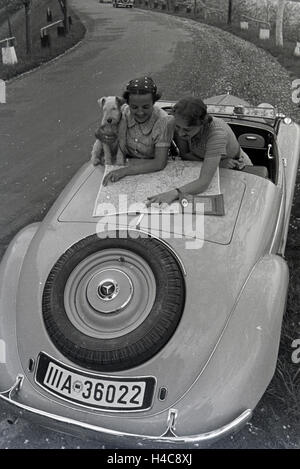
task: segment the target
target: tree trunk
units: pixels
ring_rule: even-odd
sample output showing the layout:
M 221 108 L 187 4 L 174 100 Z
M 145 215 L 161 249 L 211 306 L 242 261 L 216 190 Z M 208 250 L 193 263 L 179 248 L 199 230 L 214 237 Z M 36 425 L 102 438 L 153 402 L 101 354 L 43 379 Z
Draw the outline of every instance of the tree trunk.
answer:
M 32 42 L 31 23 L 31 0 L 23 0 L 23 3 L 25 7 L 25 12 L 26 32 L 26 52 L 29 56 L 30 55 L 32 51 Z
M 206 0 L 202 0 L 203 8 L 203 13 L 204 21 L 208 20 L 207 19 L 207 9 L 205 8 L 206 2 Z
M 227 23 L 230 25 L 232 22 L 232 14 L 233 0 L 228 0 L 228 14 Z
M 283 47 L 283 23 L 285 4 L 286 4 L 286 0 L 278 0 L 277 5 L 276 24 L 276 46 Z
M 69 31 L 68 7 L 67 0 L 58 0 L 63 14 L 64 16 L 64 22 L 65 32 L 68 33 Z
M 11 24 L 9 10 L 8 12 L 8 7 L 6 6 L 7 21 L 8 23 L 8 31 L 9 37 L 12 37 L 13 35 Z
M 68 11 L 68 7 L 67 0 L 64 0 L 64 20 L 65 32 L 68 33 L 69 31 L 69 24 Z

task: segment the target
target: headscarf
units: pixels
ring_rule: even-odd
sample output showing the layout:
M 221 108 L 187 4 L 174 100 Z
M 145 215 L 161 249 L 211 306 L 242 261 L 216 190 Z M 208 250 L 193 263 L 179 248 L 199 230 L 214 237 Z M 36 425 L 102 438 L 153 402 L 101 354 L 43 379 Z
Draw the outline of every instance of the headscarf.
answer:
M 147 92 L 153 94 L 151 95 L 156 95 L 157 91 L 157 87 L 152 78 L 147 76 L 142 77 L 130 80 L 129 82 L 126 86 L 126 91 L 130 93 L 142 94 L 147 93 Z

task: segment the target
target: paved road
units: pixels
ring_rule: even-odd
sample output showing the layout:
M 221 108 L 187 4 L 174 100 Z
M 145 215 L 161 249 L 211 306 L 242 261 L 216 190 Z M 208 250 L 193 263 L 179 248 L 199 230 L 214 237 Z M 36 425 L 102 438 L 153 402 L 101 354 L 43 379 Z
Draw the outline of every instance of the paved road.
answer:
M 157 73 L 172 60 L 175 49 L 179 42 L 190 41 L 191 33 L 184 30 L 179 23 L 167 17 L 162 18 L 142 11 L 127 9 L 115 9 L 109 4 L 99 4 L 97 0 L 70 1 L 80 14 L 88 29 L 85 39 L 78 47 L 61 58 L 9 83 L 7 87 L 7 104 L 0 107 L 0 195 L 1 199 L 0 220 L 0 257 L 15 232 L 30 222 L 41 219 L 57 195 L 80 166 L 88 159 L 98 116 L 97 99 L 102 96 L 119 93 L 130 78 L 146 73 Z M 42 429 L 22 419 L 16 421 L 0 408 L 0 448 L 94 448 L 95 443 L 67 437 Z M 101 449 L 102 444 L 95 444 Z
M 289 78 L 275 62 L 265 57 L 264 53 L 251 46 L 251 58 L 247 59 L 250 46 L 235 38 L 202 25 L 196 25 L 169 16 L 136 10 L 115 9 L 109 4 L 99 4 L 97 0 L 71 0 L 86 24 L 88 33 L 82 44 L 62 58 L 8 84 L 8 104 L 0 106 L 0 194 L 1 198 L 0 221 L 0 257 L 12 236 L 23 226 L 35 220 L 40 220 L 58 194 L 78 168 L 88 159 L 98 116 L 97 100 L 100 96 L 114 94 L 122 89 L 127 80 L 135 76 L 146 73 L 154 75 L 165 87 L 164 98 L 174 98 L 186 90 L 203 93 L 207 90 L 218 93 L 224 91 L 224 84 L 230 80 L 238 94 L 259 100 L 267 99 L 274 103 L 274 98 L 280 96 L 287 104 L 289 100 Z M 6 412 L 0 410 L 0 448 L 110 448 L 107 442 L 93 442 L 65 436 L 39 428 L 22 419 L 14 422 Z M 238 436 L 226 439 L 217 447 L 284 447 L 288 436 L 268 439 L 268 428 L 263 431 L 254 425 L 265 419 L 265 402 L 261 403 L 256 411 L 254 420 Z M 284 433 L 290 432 L 289 425 L 284 424 Z M 278 94 L 279 78 L 282 88 Z

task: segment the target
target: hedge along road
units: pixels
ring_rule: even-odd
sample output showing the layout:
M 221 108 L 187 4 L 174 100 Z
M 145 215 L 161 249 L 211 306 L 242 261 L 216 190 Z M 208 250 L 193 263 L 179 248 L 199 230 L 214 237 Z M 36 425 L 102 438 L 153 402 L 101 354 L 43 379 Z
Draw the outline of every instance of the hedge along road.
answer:
M 79 46 L 59 59 L 7 84 L 7 104 L 0 106 L 0 160 L 1 182 L 0 242 L 1 254 L 14 233 L 30 222 L 41 219 L 59 193 L 79 167 L 88 160 L 98 116 L 97 100 L 100 96 L 119 94 L 129 79 L 142 74 L 150 74 L 157 80 L 165 99 L 176 99 L 183 94 L 194 93 L 204 96 L 222 93 L 229 82 L 232 86 L 234 93 L 255 103 L 268 101 L 280 105 L 291 114 L 300 118 L 297 107 L 291 101 L 291 81 L 283 68 L 273 59 L 262 51 L 224 32 L 191 21 L 157 13 L 134 9 L 114 9 L 111 4 L 100 4 L 95 0 L 71 0 L 70 4 L 78 11 L 88 31 L 84 40 Z M 8 414 L 0 408 L 0 448 L 109 448 L 106 442 L 91 442 L 54 433 L 19 419 L 12 426 Z M 277 441 L 266 441 L 259 436 L 255 437 L 255 427 L 250 423 L 239 435 L 237 443 L 231 438 L 224 440 L 219 447 L 278 447 Z M 118 448 L 118 442 L 111 447 Z

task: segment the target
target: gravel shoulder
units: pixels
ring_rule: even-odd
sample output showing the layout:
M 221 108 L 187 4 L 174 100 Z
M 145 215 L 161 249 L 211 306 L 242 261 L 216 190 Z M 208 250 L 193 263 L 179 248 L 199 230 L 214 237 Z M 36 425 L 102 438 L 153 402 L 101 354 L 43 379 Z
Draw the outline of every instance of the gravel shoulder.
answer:
M 189 31 L 194 39 L 189 42 L 180 43 L 175 51 L 173 64 L 167 66 L 163 72 L 154 76 L 163 89 L 163 99 L 176 99 L 181 95 L 194 94 L 206 97 L 224 93 L 227 85 L 231 85 L 233 94 L 244 98 L 254 105 L 264 102 L 269 102 L 290 115 L 296 120 L 300 122 L 300 108 L 292 102 L 292 81 L 287 71 L 281 66 L 277 60 L 265 51 L 246 41 L 218 28 L 194 21 L 176 17 L 177 21 L 182 23 L 182 27 Z

